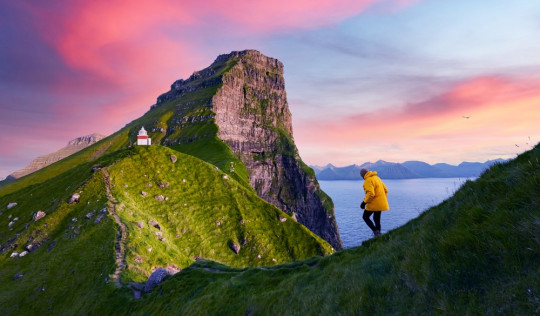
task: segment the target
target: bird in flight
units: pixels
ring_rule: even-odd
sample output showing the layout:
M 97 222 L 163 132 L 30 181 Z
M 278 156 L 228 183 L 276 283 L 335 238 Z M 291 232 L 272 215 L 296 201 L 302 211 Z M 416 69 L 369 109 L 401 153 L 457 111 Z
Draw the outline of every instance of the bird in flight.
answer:
M 468 119 L 471 117 L 469 116 L 462 116 L 462 118 Z

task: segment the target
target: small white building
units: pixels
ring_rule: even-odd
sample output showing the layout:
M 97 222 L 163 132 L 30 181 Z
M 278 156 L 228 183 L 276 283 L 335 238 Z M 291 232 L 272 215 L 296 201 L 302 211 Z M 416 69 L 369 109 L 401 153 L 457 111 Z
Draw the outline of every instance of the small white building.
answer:
M 141 127 L 141 129 L 138 134 L 137 139 L 137 145 L 151 145 L 151 138 L 148 137 L 147 132 L 144 128 L 145 127 Z

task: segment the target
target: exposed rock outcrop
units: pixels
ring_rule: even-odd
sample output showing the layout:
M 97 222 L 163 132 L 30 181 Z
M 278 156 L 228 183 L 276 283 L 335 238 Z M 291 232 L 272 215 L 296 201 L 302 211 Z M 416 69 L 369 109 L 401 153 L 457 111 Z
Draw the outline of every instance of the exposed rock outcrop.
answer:
M 40 210 L 34 215 L 34 221 L 36 221 L 36 222 L 42 218 L 46 216 L 46 213 Z
M 78 202 L 79 202 L 80 198 L 80 194 L 78 193 L 74 193 L 70 198 L 68 203 L 71 204 Z
M 165 278 L 169 273 L 168 272 L 165 268 L 159 268 L 151 274 L 144 287 L 144 292 L 150 292 L 153 288 L 161 283 L 162 283 Z
M 155 107 L 163 103 L 196 91 L 210 91 L 210 87 L 216 87 L 206 101 L 199 101 L 198 110 L 189 102 L 176 104 L 177 113 L 171 120 L 166 136 L 161 140 L 164 145 L 191 142 L 208 135 L 201 134 L 187 138 L 173 138 L 175 130 L 189 128 L 190 124 L 217 124 L 217 136 L 229 145 L 236 156 L 240 158 L 248 169 L 250 183 L 259 196 L 296 218 L 299 222 L 331 244 L 334 248 L 339 249 L 343 247 L 334 215 L 334 209 L 332 201 L 320 188 L 312 169 L 303 163 L 294 144 L 291 114 L 288 106 L 283 75 L 283 64 L 276 59 L 268 57 L 255 50 L 247 50 L 219 56 L 211 66 L 195 73 L 186 80 L 178 80 L 171 85 L 171 90 L 158 98 Z

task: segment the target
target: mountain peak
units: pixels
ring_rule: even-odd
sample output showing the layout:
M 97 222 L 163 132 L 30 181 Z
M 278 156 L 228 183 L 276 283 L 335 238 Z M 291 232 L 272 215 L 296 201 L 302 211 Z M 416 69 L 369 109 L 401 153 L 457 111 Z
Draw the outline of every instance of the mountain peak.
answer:
M 76 146 L 85 145 L 87 146 L 96 142 L 106 137 L 106 136 L 97 133 L 93 133 L 93 134 L 83 136 L 73 139 L 68 142 L 68 146 Z
M 105 136 L 97 133 L 93 133 L 93 134 L 81 136 L 74 139 L 70 140 L 66 146 L 55 152 L 38 157 L 33 160 L 29 165 L 22 169 L 14 172 L 7 176 L 6 180 L 13 180 L 24 176 L 34 172 L 47 166 L 66 157 L 71 155 L 105 138 Z

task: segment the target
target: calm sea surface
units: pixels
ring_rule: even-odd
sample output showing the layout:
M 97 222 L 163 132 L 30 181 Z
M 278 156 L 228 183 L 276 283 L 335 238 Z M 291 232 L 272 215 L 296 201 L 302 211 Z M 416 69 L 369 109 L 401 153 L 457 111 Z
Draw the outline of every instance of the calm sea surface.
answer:
M 382 213 L 381 224 L 383 233 L 403 225 L 429 208 L 438 204 L 452 195 L 466 180 L 475 178 L 425 178 L 421 179 L 383 180 L 389 191 L 388 198 L 390 210 Z M 345 248 L 359 246 L 365 240 L 372 238 L 372 233 L 363 220 L 362 215 L 363 211 L 359 207 L 364 197 L 362 180 L 343 180 L 339 181 L 319 181 L 321 187 L 333 200 L 335 207 L 336 218 L 341 237 Z

